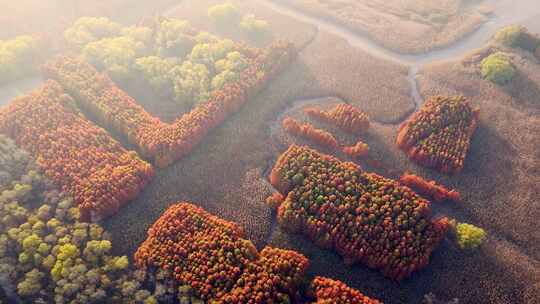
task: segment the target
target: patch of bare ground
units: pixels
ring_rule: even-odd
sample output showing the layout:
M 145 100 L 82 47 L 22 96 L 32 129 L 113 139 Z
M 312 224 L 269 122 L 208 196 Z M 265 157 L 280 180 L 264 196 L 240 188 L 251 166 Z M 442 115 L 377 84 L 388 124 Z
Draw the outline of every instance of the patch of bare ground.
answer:
M 300 55 L 300 59 L 304 64 L 311 77 L 295 80 L 296 85 L 304 85 L 305 89 L 302 98 L 313 98 L 323 96 L 336 96 L 364 110 L 373 120 L 386 123 L 392 123 L 400 121 L 414 110 L 414 104 L 407 79 L 408 70 L 406 66 L 374 57 L 360 49 L 352 47 L 348 42 L 338 37 L 321 31 L 315 39 Z
M 324 18 L 346 27 L 354 31 L 367 35 L 372 39 L 384 46 L 403 53 L 420 53 L 449 45 L 475 30 L 487 20 L 486 14 L 490 13 L 490 8 L 479 1 L 446 0 L 442 1 L 418 0 L 273 0 L 315 16 Z

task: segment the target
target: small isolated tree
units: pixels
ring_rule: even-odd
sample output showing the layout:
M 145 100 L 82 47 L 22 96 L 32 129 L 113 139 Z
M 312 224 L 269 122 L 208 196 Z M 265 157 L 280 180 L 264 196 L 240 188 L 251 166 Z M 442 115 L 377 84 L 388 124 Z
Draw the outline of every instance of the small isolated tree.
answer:
M 249 14 L 244 16 L 240 24 L 241 29 L 243 30 L 250 35 L 257 37 L 261 36 L 268 32 L 268 22 L 264 20 L 260 19 L 256 19 L 254 15 L 253 14 Z
M 227 2 L 222 4 L 213 6 L 208 9 L 208 15 L 213 21 L 217 25 L 224 26 L 231 25 L 235 25 L 235 26 L 239 23 L 240 19 L 240 14 L 236 6 L 231 3 Z
M 481 63 L 481 73 L 484 78 L 493 82 L 500 85 L 503 85 L 509 82 L 514 76 L 516 72 L 508 57 L 504 54 L 500 52 L 496 52 L 483 59 Z
M 516 48 L 517 47 L 533 52 L 534 52 L 540 42 L 540 38 L 530 33 L 525 27 L 518 25 L 511 25 L 501 29 L 496 33 L 495 38 L 497 41 L 507 46 Z
M 483 229 L 467 223 L 458 223 L 455 226 L 455 231 L 457 239 L 458 244 L 461 249 L 473 249 L 477 248 L 482 244 L 485 239 L 487 234 Z

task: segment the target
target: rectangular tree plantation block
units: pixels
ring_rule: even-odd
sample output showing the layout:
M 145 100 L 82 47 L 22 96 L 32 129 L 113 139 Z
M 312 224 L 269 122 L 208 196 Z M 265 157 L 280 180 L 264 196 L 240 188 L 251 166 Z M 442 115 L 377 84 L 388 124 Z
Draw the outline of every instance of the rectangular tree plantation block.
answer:
M 169 207 L 148 231 L 148 236 L 135 253 L 135 262 L 137 266 L 146 269 L 155 269 L 159 268 L 171 271 L 172 278 L 182 285 L 190 285 L 198 297 L 209 303 L 289 303 L 303 277 L 305 271 L 308 266 L 308 260 L 302 255 L 292 251 L 266 247 L 259 253 L 251 241 L 245 239 L 241 228 L 234 223 L 223 220 L 190 203 L 180 202 Z
M 62 189 L 74 197 L 81 213 L 81 219 L 86 221 L 99 219 L 114 214 L 123 205 L 137 196 L 139 192 L 153 176 L 154 172 L 152 166 L 139 158 L 135 152 L 126 150 L 103 129 L 94 125 L 80 113 L 72 99 L 57 82 L 50 80 L 42 87 L 28 95 L 15 99 L 0 111 L 0 132 L 9 136 L 22 148 L 30 152 L 35 158 L 38 165 L 48 177 Z
M 326 155 L 305 147 L 293 145 L 280 156 L 271 173 L 270 182 L 287 198 L 278 206 L 278 219 L 280 226 L 292 232 L 303 234 L 323 248 L 333 248 L 344 258 L 346 263 L 360 262 L 372 268 L 381 269 L 385 275 L 396 280 L 404 278 L 427 264 L 432 251 L 444 236 L 448 226 L 448 220 L 444 218 L 434 221 L 430 217 L 431 210 L 429 202 L 396 181 L 371 173 L 363 172 L 359 166 L 350 162 L 343 162 L 332 156 Z
M 469 147 L 471 138 L 477 126 L 479 114 L 479 109 L 473 108 L 464 96 L 433 96 L 426 101 L 423 106 L 400 126 L 396 142 L 398 147 L 406 153 L 410 159 L 423 166 L 434 168 L 443 173 L 452 174 L 458 173 L 462 170 Z
M 226 84 L 220 89 L 212 92 L 208 100 L 200 104 L 188 113 L 178 118 L 172 123 L 165 123 L 149 114 L 132 98 L 126 93 L 117 87 L 107 76 L 100 73 L 92 66 L 78 58 L 62 56 L 44 66 L 43 71 L 44 75 L 58 81 L 76 100 L 80 107 L 96 116 L 102 124 L 115 130 L 126 137 L 132 144 L 136 145 L 143 156 L 153 160 L 158 167 L 164 167 L 181 158 L 191 151 L 211 130 L 219 125 L 231 114 L 239 110 L 241 106 L 251 98 L 274 76 L 286 67 L 296 55 L 296 51 L 291 43 L 276 42 L 268 48 L 251 51 L 250 66 L 241 72 L 238 80 Z

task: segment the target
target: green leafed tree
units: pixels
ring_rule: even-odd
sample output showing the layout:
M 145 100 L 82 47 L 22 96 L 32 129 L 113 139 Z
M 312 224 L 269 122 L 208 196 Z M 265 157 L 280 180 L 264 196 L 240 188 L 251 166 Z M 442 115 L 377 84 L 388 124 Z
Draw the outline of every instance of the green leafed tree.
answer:
M 509 59 L 504 53 L 500 52 L 496 52 L 483 59 L 481 62 L 481 73 L 484 78 L 493 82 L 502 86 L 512 80 L 515 75 L 516 71 Z
M 146 47 L 150 48 L 152 47 L 154 43 L 153 39 L 153 32 L 150 28 L 142 26 L 129 26 L 131 27 L 126 27 L 121 30 L 121 36 L 124 36 L 132 39 L 137 42 L 144 44 Z
M 455 228 L 458 244 L 461 249 L 474 249 L 478 247 L 482 244 L 486 237 L 486 233 L 483 229 L 467 223 L 458 223 Z
M 189 24 L 186 20 L 172 19 L 164 19 L 159 21 L 155 42 L 156 51 L 159 56 L 165 57 L 169 56 L 182 57 L 189 53 L 196 42 L 189 32 L 190 28 Z
M 516 25 L 511 25 L 501 29 L 496 33 L 495 38 L 497 41 L 507 46 L 517 48 L 517 47 L 533 52 L 539 46 L 540 40 L 537 36 L 529 32 L 524 26 Z
M 260 19 L 258 19 L 252 14 L 248 14 L 243 17 L 241 22 L 240 23 L 240 28 L 244 31 L 250 35 L 255 37 L 259 37 L 268 33 L 268 22 L 264 20 Z
M 156 56 L 148 56 L 146 57 L 137 58 L 135 62 L 135 69 L 143 74 L 144 78 L 148 80 L 148 81 L 155 90 L 164 94 L 162 95 L 167 95 L 168 89 L 172 87 L 171 71 L 177 64 L 177 60 L 169 58 L 167 59 Z
M 170 73 L 170 76 L 172 80 L 176 101 L 191 107 L 198 103 L 206 101 L 210 94 L 209 88 L 210 86 L 210 73 L 205 65 L 187 60 L 172 69 Z
M 22 77 L 35 70 L 37 64 L 42 51 L 39 47 L 39 40 L 32 36 L 23 35 L 10 40 L 0 41 L 0 83 L 16 79 Z
M 85 46 L 82 51 L 83 55 L 88 61 L 97 66 L 106 70 L 110 76 L 117 80 L 127 79 L 129 77 L 130 71 L 137 57 L 145 56 L 147 49 L 143 42 L 136 41 L 130 37 L 120 36 L 122 37 L 105 38 L 101 40 L 90 43 Z
M 248 61 L 239 51 L 234 51 L 227 54 L 226 58 L 219 60 L 215 62 L 215 70 L 217 74 L 212 80 L 212 89 L 219 89 L 229 82 L 238 80 L 240 74 L 244 69 L 248 67 Z
M 231 25 L 235 26 L 239 23 L 241 15 L 236 6 L 229 2 L 227 2 L 222 4 L 213 6 L 208 9 L 208 15 L 216 25 L 223 26 L 231 26 Z
M 224 40 L 220 40 L 214 43 L 203 43 L 195 45 L 190 55 L 189 54 L 189 59 L 195 63 L 204 64 L 208 68 L 214 69 L 214 63 L 221 59 L 225 58 L 228 53 L 234 50 L 234 44 L 231 40 L 225 39 Z
M 82 48 L 89 43 L 97 41 L 106 38 L 120 35 L 122 29 L 120 25 L 104 17 L 81 17 L 73 25 L 64 32 L 64 37 L 70 46 L 78 48 Z

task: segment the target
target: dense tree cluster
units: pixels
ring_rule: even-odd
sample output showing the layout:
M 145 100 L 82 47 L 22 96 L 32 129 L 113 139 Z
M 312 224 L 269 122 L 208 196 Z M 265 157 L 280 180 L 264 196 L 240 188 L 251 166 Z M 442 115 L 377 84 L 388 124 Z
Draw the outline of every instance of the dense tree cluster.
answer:
M 369 128 L 370 124 L 369 118 L 367 114 L 354 106 L 345 103 L 341 103 L 327 111 L 325 111 L 315 107 L 309 107 L 304 110 L 306 114 L 313 118 L 338 127 L 342 130 L 349 133 L 356 134 L 364 132 Z
M 42 55 L 44 51 L 41 45 L 40 39 L 34 36 L 23 35 L 10 40 L 0 40 L 0 84 L 9 81 L 23 77 L 33 72 L 43 56 Z
M 500 85 L 504 85 L 512 80 L 516 73 L 516 71 L 510 60 L 508 56 L 501 52 L 496 52 L 488 56 L 481 61 L 481 73 L 484 78 L 493 82 Z
M 438 243 L 443 238 L 448 227 L 448 220 L 444 218 L 433 221 L 429 218 L 431 210 L 428 202 L 396 181 L 384 178 L 375 174 L 363 172 L 356 164 L 349 162 L 342 162 L 335 158 L 304 147 L 293 145 L 280 156 L 271 173 L 270 181 L 286 198 L 278 208 L 278 221 L 282 227 L 292 232 L 302 233 L 323 248 L 334 248 L 348 263 L 361 262 L 369 267 L 381 269 L 385 275 L 396 280 L 403 279 L 416 270 L 426 265 L 432 252 Z
M 199 103 L 207 101 L 212 91 L 221 89 L 227 83 L 237 81 L 241 72 L 252 63 L 251 52 L 227 39 L 220 39 L 207 33 L 197 33 L 185 20 L 162 18 L 155 18 L 139 26 L 123 27 L 105 18 L 95 18 L 85 17 L 76 21 L 73 26 L 65 31 L 65 36 L 69 45 L 83 54 L 84 58 L 98 68 L 106 71 L 116 81 L 129 81 L 136 75 L 142 75 L 162 97 L 170 98 L 190 108 Z
M 37 164 L 47 176 L 66 192 L 73 196 L 84 221 L 93 220 L 113 214 L 124 204 L 135 197 L 153 175 L 153 167 L 140 159 L 135 152 L 126 150 L 105 131 L 84 118 L 76 108 L 71 97 L 65 94 L 61 86 L 53 81 L 49 81 L 41 88 L 26 96 L 16 99 L 0 111 L 0 131 L 14 139 L 17 144 L 31 153 L 37 160 Z
M 182 157 L 204 138 L 208 132 L 225 120 L 228 115 L 235 112 L 272 77 L 286 67 L 297 53 L 291 43 L 278 42 L 263 50 L 250 50 L 253 59 L 249 65 L 238 74 L 237 81 L 230 82 L 213 92 L 205 103 L 199 105 L 190 112 L 170 124 L 164 123 L 147 112 L 108 78 L 100 73 L 90 65 L 76 58 L 60 57 L 46 65 L 43 69 L 45 75 L 60 82 L 68 92 L 73 96 L 80 107 L 89 111 L 105 125 L 126 136 L 131 143 L 137 146 L 143 155 L 154 160 L 157 166 L 163 167 Z M 225 46 L 216 48 L 209 46 L 196 51 L 192 59 L 204 64 L 206 58 L 217 58 L 217 55 L 231 53 L 222 51 Z M 237 62 L 226 56 L 223 61 L 219 61 L 218 67 L 235 68 Z
M 415 113 L 400 126 L 396 142 L 399 148 L 406 152 L 411 159 L 424 166 L 435 168 L 444 173 L 453 174 L 459 172 L 463 167 L 464 161 L 470 144 L 470 140 L 477 126 L 479 110 L 473 108 L 463 96 L 433 96 L 426 101 L 420 110 Z
M 267 247 L 259 253 L 251 242 L 243 238 L 243 233 L 239 226 L 221 219 L 191 204 L 183 202 L 170 206 L 148 231 L 148 237 L 139 248 L 135 255 L 136 264 L 142 268 L 157 268 L 171 271 L 171 277 L 181 284 L 190 284 L 196 294 L 206 301 L 224 303 L 288 303 L 302 279 L 309 260 L 296 252 Z
M 13 152 L 18 155 L 17 164 L 11 165 L 22 169 L 17 177 L 13 174 L 0 193 L 0 279 L 8 284 L 3 286 L 9 301 L 16 301 L 17 297 L 25 303 L 131 303 L 153 304 L 167 297 L 167 293 L 177 295 L 168 291 L 165 279 L 152 278 L 144 272 L 130 270 L 127 256 L 116 256 L 111 254 L 111 244 L 108 234 L 99 224 L 80 222 L 79 213 L 73 199 L 60 192 L 43 176 L 39 172 L 27 153 L 15 147 L 9 139 L 0 134 L 0 158 L 5 159 L 10 158 Z M 143 285 L 151 287 L 154 292 L 144 289 Z

